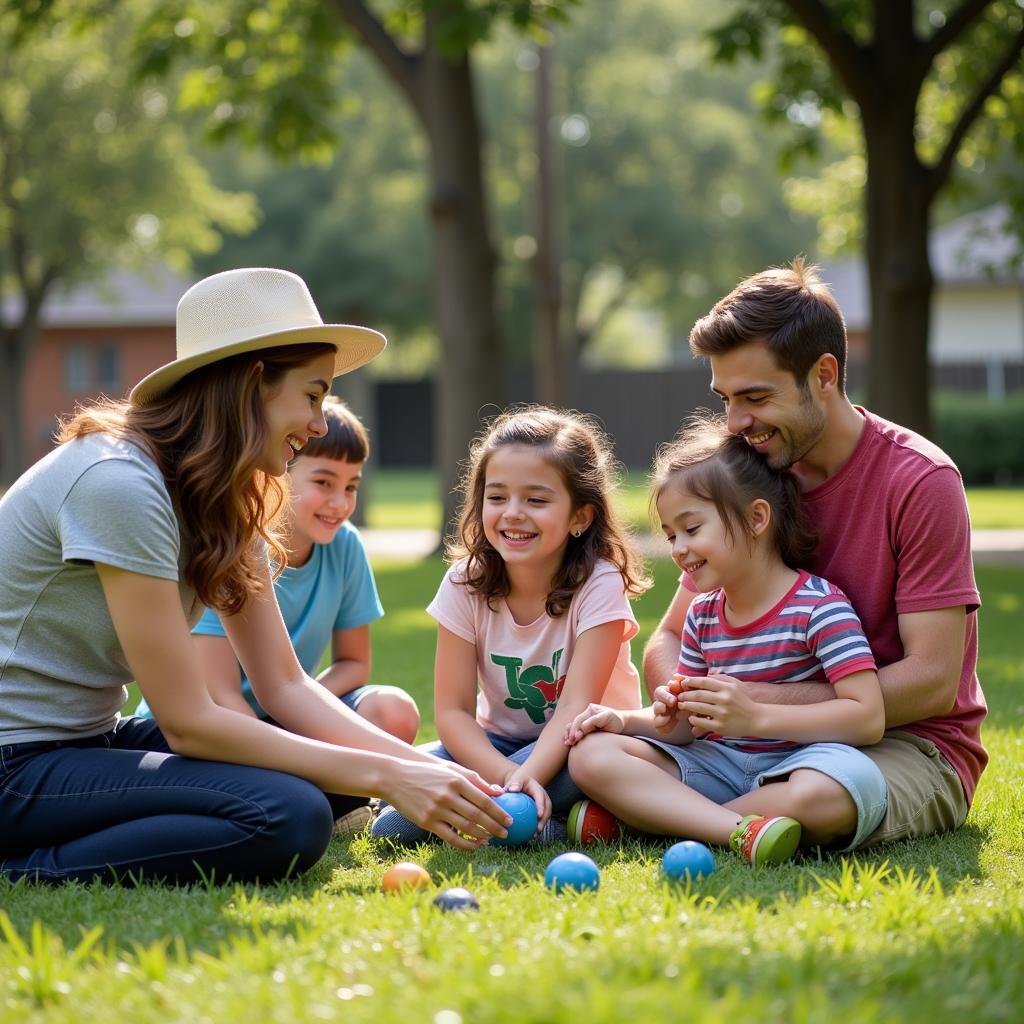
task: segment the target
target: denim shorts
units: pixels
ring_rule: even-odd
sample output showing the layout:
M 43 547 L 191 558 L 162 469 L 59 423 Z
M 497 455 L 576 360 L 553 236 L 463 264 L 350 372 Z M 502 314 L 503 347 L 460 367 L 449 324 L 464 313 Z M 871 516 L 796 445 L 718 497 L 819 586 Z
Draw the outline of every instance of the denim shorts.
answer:
M 362 700 L 374 693 L 386 688 L 378 685 L 368 684 L 354 688 L 338 698 L 351 710 L 356 712 Z
M 881 771 L 867 755 L 857 748 L 837 743 L 816 743 L 789 750 L 754 753 L 740 750 L 721 742 L 698 739 L 687 745 L 676 745 L 648 737 L 641 738 L 667 753 L 677 764 L 683 784 L 719 804 L 724 804 L 763 785 L 800 769 L 814 769 L 838 782 L 851 796 L 857 809 L 857 828 L 849 843 L 842 849 L 851 850 L 859 846 L 872 834 L 884 817 L 887 803 L 887 787 Z

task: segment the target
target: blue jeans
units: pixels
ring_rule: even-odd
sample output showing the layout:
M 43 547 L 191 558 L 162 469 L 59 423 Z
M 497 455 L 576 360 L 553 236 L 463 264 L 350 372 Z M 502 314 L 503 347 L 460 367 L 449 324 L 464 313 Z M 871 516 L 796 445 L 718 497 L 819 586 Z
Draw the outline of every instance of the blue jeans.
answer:
M 361 798 L 326 796 L 315 785 L 291 775 L 271 770 L 189 758 L 171 753 L 155 721 L 127 716 L 108 733 L 84 739 L 25 743 L 0 747 L 0 870 L 11 879 L 27 877 L 40 881 L 140 879 L 187 883 L 203 879 L 269 882 L 305 871 L 321 857 L 330 842 L 335 809 L 365 803 Z
M 373 823 L 372 834 L 376 837 L 389 839 L 399 844 L 412 845 L 431 838 L 431 834 L 403 817 L 394 807 L 386 807 Z M 566 815 L 576 801 L 583 799 L 584 795 L 572 780 L 567 768 L 563 768 L 545 787 L 552 804 L 552 814 Z M 488 731 L 487 736 L 494 748 L 514 763 L 522 765 L 536 746 L 536 741 L 507 737 Z M 456 760 L 439 741 L 416 746 L 421 750 L 448 761 Z

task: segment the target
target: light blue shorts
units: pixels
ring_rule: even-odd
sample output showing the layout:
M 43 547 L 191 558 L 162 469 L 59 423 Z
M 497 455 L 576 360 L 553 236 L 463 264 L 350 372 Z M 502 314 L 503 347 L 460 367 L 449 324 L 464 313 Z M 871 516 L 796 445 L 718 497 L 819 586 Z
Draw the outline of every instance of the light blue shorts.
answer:
M 378 685 L 368 684 L 354 688 L 338 698 L 351 710 L 357 711 L 359 703 L 366 697 L 384 688 Z
M 857 829 L 844 850 L 853 850 L 871 835 L 883 819 L 887 803 L 887 787 L 881 772 L 872 760 L 857 748 L 837 743 L 817 743 L 786 751 L 754 753 L 742 751 L 721 742 L 698 739 L 687 745 L 675 745 L 648 737 L 641 738 L 667 753 L 676 762 L 682 783 L 718 804 L 724 804 L 765 784 L 803 768 L 815 769 L 837 782 L 851 795 L 857 810 Z

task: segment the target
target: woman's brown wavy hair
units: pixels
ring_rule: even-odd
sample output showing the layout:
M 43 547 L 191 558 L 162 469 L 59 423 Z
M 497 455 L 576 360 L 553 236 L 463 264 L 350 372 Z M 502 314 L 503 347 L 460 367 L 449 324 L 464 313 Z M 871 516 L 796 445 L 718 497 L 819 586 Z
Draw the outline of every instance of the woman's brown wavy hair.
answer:
M 286 509 L 287 483 L 257 469 L 267 438 L 263 388 L 273 392 L 287 372 L 336 349 L 325 342 L 272 348 L 228 357 L 188 374 L 164 395 L 139 406 L 128 400 L 101 399 L 77 410 L 74 416 L 60 424 L 58 444 L 97 432 L 107 432 L 138 444 L 154 459 L 166 482 L 178 516 L 183 541 L 190 549 L 183 575 L 202 603 L 228 616 L 240 611 L 250 596 L 264 587 L 267 568 L 260 539 L 264 541 L 280 572 L 288 562 L 280 536 L 281 519 Z
M 538 449 L 542 457 L 558 471 L 569 492 L 573 510 L 589 505 L 594 509 L 593 524 L 578 538 L 569 536 L 564 558 L 546 599 L 546 612 L 553 617 L 565 614 L 576 591 L 586 582 L 600 558 L 613 563 L 621 574 L 628 596 L 641 595 L 650 585 L 641 560 L 632 547 L 629 533 L 610 500 L 620 475 L 608 438 L 595 420 L 579 413 L 540 406 L 515 407 L 493 419 L 472 444 L 459 487 L 462 497 L 455 531 L 446 542 L 446 558 L 452 563 L 466 559 L 465 579 L 459 581 L 485 596 L 489 603 L 510 593 L 510 583 L 503 559 L 484 535 L 482 513 L 487 464 L 492 455 L 502 447 L 517 445 Z
M 730 539 L 734 541 L 738 531 L 750 546 L 753 541 L 747 517 L 750 506 L 757 499 L 764 499 L 771 508 L 771 538 L 783 562 L 793 569 L 805 565 L 815 550 L 817 537 L 802 508 L 798 483 L 792 472 L 775 470 L 751 447 L 743 436 L 730 433 L 725 417 L 701 409 L 687 420 L 674 440 L 660 447 L 657 453 L 651 475 L 652 508 L 666 486 L 673 485 L 714 504 Z

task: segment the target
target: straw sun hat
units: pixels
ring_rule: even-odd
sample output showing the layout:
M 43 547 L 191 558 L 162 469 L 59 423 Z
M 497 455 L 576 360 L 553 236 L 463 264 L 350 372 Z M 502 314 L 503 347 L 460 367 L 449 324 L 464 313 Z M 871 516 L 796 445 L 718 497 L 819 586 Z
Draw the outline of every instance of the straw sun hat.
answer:
M 363 326 L 324 324 L 303 279 L 288 271 L 266 268 L 244 268 L 216 274 L 197 282 L 179 300 L 176 317 L 176 359 L 147 375 L 131 390 L 130 400 L 139 406 L 166 393 L 172 386 L 193 371 L 232 355 L 271 347 L 322 342 L 336 346 L 334 377 L 372 361 L 384 348 L 387 340 L 381 333 Z

